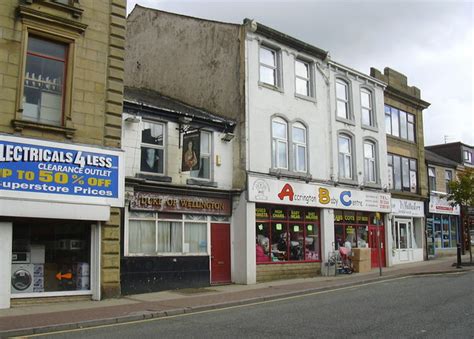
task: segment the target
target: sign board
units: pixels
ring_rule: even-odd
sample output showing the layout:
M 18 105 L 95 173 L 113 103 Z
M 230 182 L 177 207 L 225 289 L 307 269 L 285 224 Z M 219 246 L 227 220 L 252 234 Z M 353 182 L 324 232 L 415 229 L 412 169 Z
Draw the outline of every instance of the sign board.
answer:
M 397 216 L 418 217 L 424 217 L 424 204 L 422 201 L 418 201 L 401 199 L 396 199 L 392 198 L 391 201 L 392 210 L 392 214 Z
M 366 191 L 347 189 L 335 187 L 318 185 L 309 183 L 308 184 L 277 179 L 248 176 L 248 183 L 249 201 L 267 203 L 326 208 L 356 210 L 360 211 L 391 212 L 390 198 L 389 194 Z
M 216 215 L 231 216 L 231 209 L 230 200 L 221 198 L 181 195 L 177 195 L 143 192 L 135 192 L 130 204 L 130 209 L 134 210 L 166 212 L 187 213 L 197 214 Z
M 123 207 L 123 192 L 124 186 L 123 163 L 123 155 L 122 151 L 117 151 L 95 147 L 38 140 L 4 135 L 0 135 L 0 197 L 54 201 Z
M 441 214 L 460 215 L 460 208 L 458 205 L 454 206 L 451 206 L 450 202 L 448 202 L 446 198 L 444 198 L 437 196 L 430 196 L 429 209 L 429 213 Z

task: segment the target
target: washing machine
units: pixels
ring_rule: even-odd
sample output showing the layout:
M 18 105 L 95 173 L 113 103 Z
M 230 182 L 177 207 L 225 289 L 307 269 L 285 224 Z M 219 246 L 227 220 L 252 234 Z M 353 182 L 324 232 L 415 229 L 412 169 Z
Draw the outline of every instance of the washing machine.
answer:
M 11 294 L 22 293 L 32 293 L 34 284 L 34 264 L 18 263 L 12 263 L 11 290 Z

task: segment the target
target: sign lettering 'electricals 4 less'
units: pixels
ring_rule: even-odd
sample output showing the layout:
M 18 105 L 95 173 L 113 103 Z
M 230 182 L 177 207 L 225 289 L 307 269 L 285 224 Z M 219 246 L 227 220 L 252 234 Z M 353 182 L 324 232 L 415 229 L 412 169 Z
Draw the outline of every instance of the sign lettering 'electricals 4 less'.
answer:
M 73 145 L 40 141 L 33 143 L 31 139 L 0 136 L 0 191 L 7 192 L 14 196 L 23 196 L 20 194 L 40 193 L 59 196 L 92 197 L 107 200 L 111 205 L 120 206 L 122 202 L 111 203 L 109 202 L 120 199 L 120 179 L 119 175 L 120 161 L 120 152 Z

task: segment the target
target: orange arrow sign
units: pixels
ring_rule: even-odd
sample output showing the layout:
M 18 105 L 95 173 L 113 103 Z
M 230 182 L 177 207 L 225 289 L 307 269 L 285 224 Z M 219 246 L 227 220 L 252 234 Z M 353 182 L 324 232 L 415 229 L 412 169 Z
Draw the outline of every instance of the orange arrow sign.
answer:
M 63 273 L 60 272 L 56 274 L 56 278 L 57 280 L 68 279 L 72 279 L 72 273 L 68 272 L 70 273 L 61 274 Z

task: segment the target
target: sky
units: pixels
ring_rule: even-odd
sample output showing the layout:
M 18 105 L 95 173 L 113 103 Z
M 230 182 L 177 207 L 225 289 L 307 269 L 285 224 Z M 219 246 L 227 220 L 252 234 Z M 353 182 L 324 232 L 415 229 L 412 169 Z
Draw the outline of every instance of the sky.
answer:
M 387 66 L 406 75 L 410 86 L 417 86 L 421 91 L 421 98 L 432 104 L 424 112 L 424 143 L 429 145 L 460 141 L 474 146 L 474 111 L 473 107 L 474 87 L 474 0 L 324 0 L 219 0 L 127 0 L 127 13 L 131 11 L 137 2 L 142 6 L 207 19 L 239 24 L 246 18 L 254 19 L 258 22 L 329 52 L 331 59 L 368 75 L 372 66 L 382 71 Z

